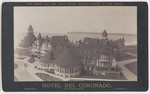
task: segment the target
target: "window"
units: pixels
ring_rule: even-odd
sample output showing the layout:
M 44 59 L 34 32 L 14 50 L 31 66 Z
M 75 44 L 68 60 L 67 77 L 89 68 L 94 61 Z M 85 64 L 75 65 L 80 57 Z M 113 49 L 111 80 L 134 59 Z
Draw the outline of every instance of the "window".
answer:
M 84 60 L 86 58 L 84 55 Z
M 111 71 L 114 71 L 114 68 L 111 68 Z
M 88 70 L 88 66 L 86 69 Z
M 60 73 L 62 73 L 62 69 L 60 69 Z
M 91 67 L 89 67 L 89 70 L 91 70 Z
M 77 68 L 75 71 L 76 72 L 78 72 Z
M 68 75 L 65 75 L 66 78 L 68 78 Z
M 91 53 L 91 50 L 89 50 L 88 53 Z
M 73 69 L 71 69 L 72 73 L 74 73 Z
M 93 50 L 93 53 L 96 53 L 96 50 Z
M 84 53 L 84 50 L 82 50 L 82 53 Z
M 87 60 L 86 63 L 87 64 L 88 64 Z
M 81 53 L 82 53 L 82 50 L 78 51 Z
M 98 75 L 100 73 L 97 72 L 96 74 Z
M 46 67 L 46 64 L 44 64 L 44 67 Z

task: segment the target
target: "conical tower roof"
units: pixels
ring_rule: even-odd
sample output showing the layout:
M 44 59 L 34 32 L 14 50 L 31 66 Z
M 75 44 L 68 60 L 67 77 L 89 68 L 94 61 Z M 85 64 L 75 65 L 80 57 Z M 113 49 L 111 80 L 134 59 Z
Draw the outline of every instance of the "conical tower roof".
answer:
M 102 34 L 102 37 L 107 37 L 108 35 L 105 29 Z
M 34 34 L 32 26 L 30 25 L 28 29 L 28 33 L 27 34 L 23 39 L 23 41 L 22 39 L 19 45 L 21 47 L 31 47 L 32 45 L 36 40 L 36 38 Z
M 23 39 L 23 41 L 22 39 L 19 45 L 21 47 L 31 47 L 32 45 L 36 40 L 36 38 L 34 34 L 32 33 L 27 33 L 27 34 Z
M 31 24 L 28 28 L 28 33 L 34 33 L 32 25 Z
M 64 68 L 71 66 L 81 65 L 82 63 L 82 61 L 80 57 L 79 58 L 80 54 L 78 53 L 77 52 L 73 47 L 69 47 L 71 48 L 68 48 L 62 53 L 60 57 L 58 57 L 58 59 L 56 61 L 56 65 Z

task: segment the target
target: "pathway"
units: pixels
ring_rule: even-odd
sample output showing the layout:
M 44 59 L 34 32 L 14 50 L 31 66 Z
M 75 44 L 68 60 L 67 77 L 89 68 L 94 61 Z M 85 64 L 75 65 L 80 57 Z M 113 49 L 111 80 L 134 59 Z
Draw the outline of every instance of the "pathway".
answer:
M 122 68 L 122 72 L 124 76 L 129 80 L 127 81 L 137 81 L 137 76 L 124 66 L 125 65 L 130 63 L 135 62 L 138 60 L 136 59 L 128 59 L 130 60 L 126 60 L 118 62 L 117 61 L 117 65 Z
M 15 60 L 15 62 L 18 66 L 15 70 L 14 74 L 18 82 L 19 81 L 38 81 L 36 80 L 41 81 L 43 80 L 39 79 L 41 78 L 35 77 L 34 76 L 30 74 L 30 71 L 29 73 L 27 67 L 25 67 L 26 62 L 25 62 L 21 60 Z

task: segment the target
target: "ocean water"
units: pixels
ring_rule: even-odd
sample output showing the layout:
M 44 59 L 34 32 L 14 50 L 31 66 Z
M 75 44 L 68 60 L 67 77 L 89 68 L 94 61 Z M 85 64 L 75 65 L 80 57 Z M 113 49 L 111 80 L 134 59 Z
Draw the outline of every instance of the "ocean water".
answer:
M 102 38 L 101 34 L 88 34 L 90 33 L 84 34 L 65 34 L 57 33 L 53 34 L 45 33 L 41 33 L 41 35 L 45 37 L 47 34 L 49 37 L 53 36 L 60 36 L 67 35 L 70 41 L 75 41 L 73 42 L 78 41 L 80 41 L 78 40 L 85 38 L 83 37 L 98 38 Z M 135 44 L 133 45 L 137 44 L 137 35 L 123 35 L 117 34 L 119 35 L 108 35 L 108 38 L 112 40 L 117 40 L 119 38 L 123 38 L 123 36 L 125 40 L 125 44 L 127 45 L 131 45 Z M 26 33 L 27 32 L 21 33 L 22 32 L 18 33 L 14 33 L 14 48 L 17 48 L 21 40 L 25 37 Z M 35 34 L 36 38 L 38 35 L 36 32 Z
M 125 44 L 128 45 L 137 44 L 137 36 L 135 35 L 108 35 L 108 39 L 111 40 L 117 40 L 119 38 L 124 38 L 125 40 Z M 70 41 L 74 41 L 82 39 L 86 37 L 95 38 L 102 38 L 101 34 L 69 34 L 68 37 L 70 40 Z

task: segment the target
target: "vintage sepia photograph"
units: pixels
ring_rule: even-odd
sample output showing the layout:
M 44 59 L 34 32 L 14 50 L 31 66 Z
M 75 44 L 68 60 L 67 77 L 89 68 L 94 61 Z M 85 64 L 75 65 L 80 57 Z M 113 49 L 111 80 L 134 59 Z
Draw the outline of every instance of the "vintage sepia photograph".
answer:
M 138 71 L 137 64 L 137 48 L 137 6 L 52 6 L 27 6 L 16 6 L 13 8 L 14 34 L 14 82 L 41 81 L 137 81 L 137 69 Z

